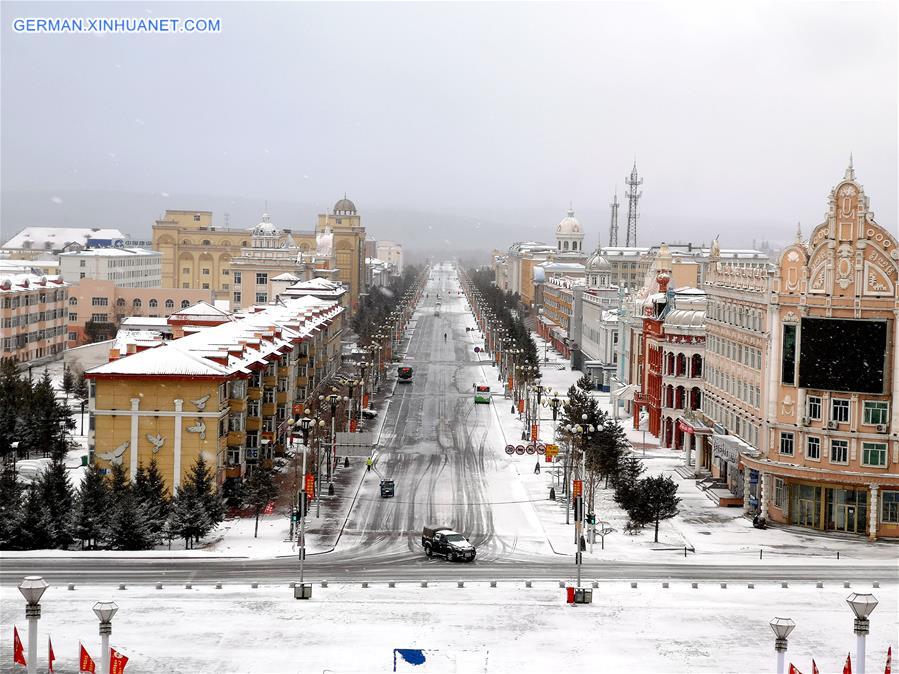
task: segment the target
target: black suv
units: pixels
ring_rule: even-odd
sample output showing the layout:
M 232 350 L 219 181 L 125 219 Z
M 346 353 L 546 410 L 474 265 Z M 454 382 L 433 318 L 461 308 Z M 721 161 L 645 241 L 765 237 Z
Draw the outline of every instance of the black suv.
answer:
M 465 537 L 448 527 L 429 527 L 425 526 L 422 533 L 422 545 L 427 556 L 440 555 L 451 561 L 473 561 L 476 555 L 476 551 L 474 547 Z

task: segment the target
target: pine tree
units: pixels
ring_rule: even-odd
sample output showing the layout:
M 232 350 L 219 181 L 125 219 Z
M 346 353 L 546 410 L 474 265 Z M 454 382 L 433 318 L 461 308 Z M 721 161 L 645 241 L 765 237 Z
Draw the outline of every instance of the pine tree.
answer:
M 131 489 L 131 485 L 123 464 L 117 463 L 112 463 L 109 476 L 107 479 L 108 485 L 110 506 L 114 506 L 115 502 L 122 498 Z
M 75 494 L 68 475 L 66 467 L 62 460 L 54 460 L 39 476 L 37 482 L 38 491 L 43 503 L 46 520 L 45 526 L 51 547 L 56 548 L 66 549 L 73 543 L 73 516 L 75 501 Z
M 145 513 L 133 490 L 129 489 L 121 494 L 111 509 L 108 523 L 106 536 L 111 548 L 119 550 L 140 550 L 151 549 L 154 544 L 153 536 Z
M 27 550 L 34 549 L 48 549 L 52 547 L 52 539 L 48 530 L 49 516 L 37 482 L 32 482 L 25 490 L 21 516 L 19 520 L 19 529 L 15 538 L 14 548 Z
M 33 386 L 27 406 L 18 422 L 16 431 L 29 454 L 38 454 L 51 457 L 55 460 L 64 460 L 68 447 L 66 432 L 74 429 L 75 424 L 68 406 L 57 402 L 49 373 L 45 370 L 41 379 Z
M 185 481 L 185 485 L 191 488 L 205 511 L 209 526 L 198 538 L 205 535 L 224 520 L 224 505 L 216 486 L 214 476 L 201 452 L 191 469 Z
M 86 471 L 79 493 L 77 501 L 74 536 L 82 541 L 82 548 L 98 546 L 106 530 L 108 519 L 109 490 L 106 480 L 97 465 L 93 463 Z
M 82 370 L 78 370 L 75 380 L 74 394 L 79 400 L 86 401 L 88 397 L 89 393 L 88 383 Z
M 203 502 L 192 485 L 186 485 L 179 489 L 173 503 L 171 523 L 170 527 L 172 532 L 185 540 L 185 550 L 192 546 L 192 542 L 198 540 L 208 532 L 212 527 Z
M 614 500 L 627 512 L 634 508 L 639 497 L 639 480 L 645 469 L 641 461 L 637 456 L 630 455 L 623 458 L 621 469 L 616 476 L 614 481 L 615 489 Z
M 157 461 L 154 456 L 146 470 L 140 465 L 136 474 L 134 488 L 135 494 L 147 518 L 148 526 L 155 544 L 161 543 L 165 538 L 165 526 L 170 514 L 171 506 L 165 482 L 159 470 Z
M 62 388 L 64 392 L 68 395 L 74 391 L 75 385 L 75 377 L 71 369 L 64 365 L 64 370 L 62 380 Z
M 679 512 L 678 505 L 682 499 L 676 496 L 678 485 L 668 476 L 656 476 L 640 480 L 640 489 L 642 498 L 648 517 L 647 523 L 653 522 L 655 526 L 654 542 L 658 542 L 658 536 L 659 522 L 676 516 Z
M 0 456 L 5 464 L 15 460 L 12 443 L 18 441 L 23 452 L 25 447 L 17 433 L 19 426 L 19 418 L 23 411 L 30 408 L 29 399 L 31 390 L 26 379 L 20 375 L 15 360 L 11 358 L 1 358 L 0 363 Z
M 605 481 L 605 488 L 609 486 L 609 481 L 614 479 L 620 469 L 628 447 L 628 442 L 623 428 L 618 421 L 611 418 L 607 413 L 599 412 L 597 429 L 591 437 L 592 445 L 595 449 L 593 456 L 596 471 Z M 592 455 L 588 454 L 588 462 Z
M 593 390 L 594 387 L 592 379 L 589 374 L 586 373 L 577 380 L 576 385 L 577 387 L 586 392 L 587 391 Z
M 254 510 L 255 520 L 254 538 L 258 536 L 258 527 L 260 515 L 270 501 L 277 496 L 278 490 L 273 478 L 273 470 L 258 465 L 253 471 L 249 479 L 245 481 L 243 492 L 245 503 Z
M 11 469 L 0 468 L 0 549 L 11 549 L 16 543 L 21 526 L 20 521 L 23 515 L 22 487 L 18 481 L 15 472 Z

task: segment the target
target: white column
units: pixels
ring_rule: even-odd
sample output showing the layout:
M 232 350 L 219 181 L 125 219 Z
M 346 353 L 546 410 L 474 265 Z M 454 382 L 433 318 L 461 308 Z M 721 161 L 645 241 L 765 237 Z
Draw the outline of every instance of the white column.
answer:
M 689 468 L 691 464 L 691 454 L 693 439 L 693 435 L 685 432 L 684 435 L 684 463 L 685 467 Z
M 34 612 L 29 612 L 30 606 L 26 606 L 26 613 L 28 620 L 28 647 L 27 674 L 37 674 L 37 643 L 39 608 Z
M 177 398 L 174 402 L 176 415 L 173 417 L 174 425 L 173 466 L 173 479 L 172 477 L 173 493 L 180 486 L 181 468 L 182 423 L 182 410 L 184 401 Z
M 759 472 L 760 502 L 761 517 L 768 519 L 768 508 L 770 481 L 768 473 L 761 471 Z
M 131 398 L 131 436 L 130 443 L 129 476 L 132 481 L 135 480 L 138 461 L 138 431 L 139 419 L 138 412 L 140 405 L 140 398 Z
M 101 674 L 109 674 L 110 670 L 110 653 L 109 640 L 110 636 L 109 633 L 101 633 L 101 647 L 100 668 Z
M 743 505 L 744 513 L 749 513 L 751 508 L 750 505 L 750 497 L 751 485 L 750 480 L 751 470 L 748 466 L 744 466 L 743 492 L 744 490 L 743 499 Z
M 870 501 L 868 509 L 869 527 L 869 540 L 873 541 L 877 539 L 878 509 L 878 493 L 879 487 L 876 483 L 869 486 L 870 492 Z

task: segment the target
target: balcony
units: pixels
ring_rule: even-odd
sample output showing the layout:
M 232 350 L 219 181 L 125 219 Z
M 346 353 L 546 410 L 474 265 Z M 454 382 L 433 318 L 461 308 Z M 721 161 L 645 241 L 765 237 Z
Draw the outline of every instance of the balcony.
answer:
M 298 376 L 296 379 L 296 386 L 299 387 L 304 387 L 308 386 L 308 379 L 310 379 L 306 376 Z
M 241 478 L 242 469 L 240 465 L 234 466 L 226 466 L 224 470 L 224 478 Z
M 276 412 L 276 405 L 273 401 L 272 403 L 263 403 L 261 408 L 263 417 L 267 417 L 274 416 Z
M 261 424 L 261 419 L 258 417 L 248 417 L 246 421 L 246 431 L 259 431 Z
M 242 412 L 246 410 L 246 399 L 233 399 L 232 397 L 229 401 L 230 408 L 232 412 L 237 413 Z
M 276 374 L 271 376 L 264 376 L 262 380 L 263 386 L 267 388 L 274 388 L 277 384 L 277 378 Z
M 244 444 L 246 437 L 246 431 L 229 431 L 227 435 L 227 445 L 231 447 L 235 447 Z
M 258 389 L 252 389 L 252 388 L 248 390 L 247 398 L 250 400 L 260 400 L 262 397 L 262 390 L 257 388 Z
M 276 394 L 276 402 L 279 404 L 286 404 L 289 400 L 289 395 L 290 395 L 288 391 L 278 391 Z

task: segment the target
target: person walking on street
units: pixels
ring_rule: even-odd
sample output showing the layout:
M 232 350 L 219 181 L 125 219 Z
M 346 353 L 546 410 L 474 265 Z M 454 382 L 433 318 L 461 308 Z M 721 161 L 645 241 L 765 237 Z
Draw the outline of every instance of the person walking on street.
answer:
M 368 457 L 366 462 L 367 468 L 367 472 L 370 472 L 372 468 L 373 462 L 371 457 Z
M 535 465 L 534 474 L 540 474 L 540 464 L 539 460 L 538 460 Z

